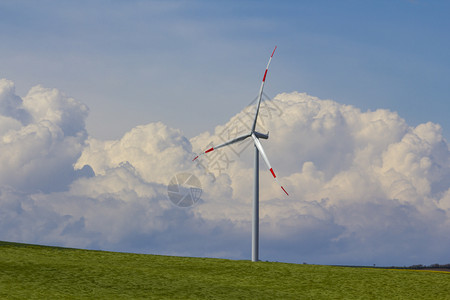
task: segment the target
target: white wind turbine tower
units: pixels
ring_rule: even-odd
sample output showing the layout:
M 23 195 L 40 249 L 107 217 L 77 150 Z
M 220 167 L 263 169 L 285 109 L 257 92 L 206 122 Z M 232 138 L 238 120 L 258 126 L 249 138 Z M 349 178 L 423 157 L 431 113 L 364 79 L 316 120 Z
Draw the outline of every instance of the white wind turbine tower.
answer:
M 197 156 L 192 160 L 196 160 L 200 156 L 225 146 L 240 142 L 250 137 L 253 139 L 255 148 L 254 171 L 254 193 L 253 208 L 252 231 L 252 261 L 254 262 L 258 261 L 259 237 L 259 153 L 262 156 L 266 164 L 272 175 L 286 195 L 288 194 L 278 181 L 265 152 L 258 138 L 264 139 L 268 139 L 268 134 L 263 134 L 256 131 L 256 125 L 265 82 L 268 69 L 274 53 L 277 47 L 275 47 L 269 59 L 262 81 L 257 100 L 256 110 L 251 132 L 211 148 Z

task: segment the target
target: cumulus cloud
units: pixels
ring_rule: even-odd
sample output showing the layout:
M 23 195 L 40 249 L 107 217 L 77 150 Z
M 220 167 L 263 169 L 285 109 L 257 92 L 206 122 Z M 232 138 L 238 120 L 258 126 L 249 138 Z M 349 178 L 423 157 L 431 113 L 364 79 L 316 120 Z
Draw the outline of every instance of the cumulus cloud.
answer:
M 76 165 L 76 168 L 80 168 L 85 165 L 90 165 L 96 174 L 105 174 L 106 171 L 123 163 L 128 163 L 133 166 L 141 178 L 149 182 L 153 182 L 166 184 L 174 174 L 175 169 L 174 166 L 179 170 L 188 169 L 192 169 L 191 157 L 192 153 L 191 145 L 187 139 L 182 135 L 181 131 L 170 128 L 160 122 L 138 126 L 127 133 L 118 141 L 102 141 L 91 138 L 87 141 L 87 145 Z
M 292 196 L 284 199 L 268 174 L 262 176 L 261 193 L 262 227 L 267 226 L 276 229 L 267 237 L 269 244 L 274 245 L 276 241 L 290 249 L 282 258 L 310 257 L 329 263 L 337 262 L 398 264 L 411 262 L 418 259 L 449 259 L 445 253 L 449 245 L 438 235 L 448 231 L 448 204 L 450 165 L 448 145 L 442 136 L 442 129 L 438 124 L 428 123 L 410 127 L 397 113 L 382 109 L 364 112 L 354 107 L 340 104 L 330 100 L 321 100 L 302 93 L 279 94 L 270 105 L 283 113 L 280 117 L 265 118 L 266 125 L 271 130 L 269 142 L 262 141 L 266 151 L 281 180 Z M 252 151 L 237 156 L 235 151 L 224 149 L 223 154 L 235 160 L 227 170 L 232 181 L 231 186 L 237 197 L 244 194 L 247 199 L 251 199 L 252 171 Z M 225 128 L 236 128 L 247 116 L 244 110 L 224 126 L 218 126 L 213 134 L 206 133 L 193 139 L 194 149 L 199 149 L 210 140 L 219 142 Z M 309 235 L 304 229 L 313 227 Z M 279 240 L 288 231 L 289 237 Z
M 195 256 L 206 256 L 248 259 L 250 251 L 252 186 L 253 182 L 253 146 L 245 142 L 215 151 L 193 163 L 194 153 L 248 130 L 252 115 L 252 107 L 244 109 L 226 124 L 217 126 L 213 132 L 204 132 L 188 141 L 180 130 L 171 128 L 160 122 L 135 127 L 118 140 L 104 141 L 87 136 L 84 123 L 88 111 L 86 106 L 54 89 L 35 87 L 23 98 L 16 95 L 12 81 L 0 80 L 0 162 L 0 239 L 98 249 Z M 260 216 L 261 220 L 261 259 L 280 261 L 343 264 L 404 264 L 448 262 L 450 245 L 446 238 L 450 233 L 450 153 L 439 124 L 425 123 L 412 128 L 397 113 L 382 109 L 363 112 L 355 107 L 294 92 L 281 94 L 263 104 L 259 126 L 261 132 L 270 131 L 270 139 L 262 143 L 280 180 L 291 194 L 287 198 L 261 164 Z M 173 176 L 182 172 L 193 173 L 202 183 L 202 199 L 191 208 L 181 208 L 172 204 L 167 196 L 167 185 Z
M 1 127 L 0 154 L 0 183 L 24 191 L 42 191 L 49 192 L 53 190 L 65 189 L 76 176 L 73 165 L 80 155 L 83 148 L 83 143 L 87 136 L 84 123 L 88 110 L 85 105 L 63 94 L 55 89 L 48 89 L 38 86 L 31 89 L 23 99 L 15 95 L 14 84 L 10 81 L 2 79 L 0 83 L 0 123 Z

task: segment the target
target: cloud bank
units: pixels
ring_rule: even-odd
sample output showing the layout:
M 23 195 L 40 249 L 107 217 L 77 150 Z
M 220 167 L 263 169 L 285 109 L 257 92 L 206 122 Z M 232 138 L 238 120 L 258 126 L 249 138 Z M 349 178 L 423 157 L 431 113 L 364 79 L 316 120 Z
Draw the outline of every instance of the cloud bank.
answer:
M 251 243 L 251 207 L 253 176 L 253 150 L 250 144 L 243 143 L 206 155 L 196 164 L 191 161 L 195 153 L 247 130 L 253 107 L 244 109 L 228 122 L 188 140 L 179 129 L 171 128 L 160 122 L 135 127 L 118 140 L 99 140 L 89 136 L 84 126 L 89 111 L 85 105 L 57 90 L 35 86 L 23 97 L 16 96 L 13 82 L 3 79 L 0 84 L 0 240 L 133 252 L 249 259 Z M 411 127 L 397 113 L 382 109 L 363 112 L 354 107 L 295 92 L 280 94 L 264 104 L 259 125 L 261 133 L 270 130 L 270 139 L 263 145 L 279 178 L 291 195 L 287 198 L 261 164 L 260 218 L 261 259 L 301 263 L 398 265 L 444 263 L 449 262 L 450 208 L 450 154 L 440 126 L 431 122 Z M 172 177 L 181 172 L 193 173 L 201 181 L 203 192 L 200 201 L 192 207 L 182 208 L 173 205 L 167 195 L 167 186 Z

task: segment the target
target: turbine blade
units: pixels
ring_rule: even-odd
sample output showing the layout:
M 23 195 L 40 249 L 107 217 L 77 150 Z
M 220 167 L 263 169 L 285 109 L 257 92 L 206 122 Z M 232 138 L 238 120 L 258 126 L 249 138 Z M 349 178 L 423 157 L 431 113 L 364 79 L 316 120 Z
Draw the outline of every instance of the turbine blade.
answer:
M 269 170 L 271 171 L 274 176 L 275 177 L 276 177 L 273 172 L 269 161 L 261 144 L 258 138 L 253 134 L 252 133 L 252 138 L 254 142 L 254 143 L 258 149 Z
M 286 194 L 287 195 L 289 195 L 282 185 L 280 183 L 276 177 L 275 173 L 272 167 L 271 166 L 267 156 L 259 140 L 255 135 L 256 134 L 253 134 L 251 135 L 255 145 L 258 149 L 269 170 L 277 183 L 279 184 L 281 188 Z
M 245 134 L 247 135 L 243 135 L 231 140 L 211 148 L 196 156 L 193 160 L 194 161 L 200 156 L 210 152 L 217 149 L 233 144 L 238 142 L 242 141 L 251 136 L 251 134 Z
M 215 147 L 214 149 L 217 149 L 226 146 L 242 141 L 251 136 L 251 134 L 246 134 L 241 136 L 240 136 L 227 142 L 221 144 Z
M 252 127 L 252 132 L 255 131 L 258 115 L 261 101 L 263 92 L 263 90 L 269 66 L 277 46 L 276 45 L 270 57 L 265 71 L 258 96 L 255 115 L 254 121 Z

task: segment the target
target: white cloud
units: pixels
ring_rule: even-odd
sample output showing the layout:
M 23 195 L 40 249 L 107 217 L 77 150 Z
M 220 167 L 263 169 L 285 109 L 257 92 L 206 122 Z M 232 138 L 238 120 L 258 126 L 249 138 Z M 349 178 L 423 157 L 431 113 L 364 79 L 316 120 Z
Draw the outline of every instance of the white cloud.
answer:
M 46 89 L 39 86 L 32 88 L 28 94 L 22 99 L 14 94 L 14 84 L 7 80 L 0 80 L 0 121 L 2 126 L 2 134 L 0 142 L 0 185 L 7 185 L 25 191 L 35 191 L 39 190 L 47 192 L 64 189 L 77 176 L 72 165 L 76 162 L 83 148 L 83 144 L 87 134 L 84 128 L 84 120 L 87 115 L 87 106 L 73 99 L 68 97 L 56 90 Z
M 166 184 L 177 170 L 189 169 L 193 169 L 191 147 L 189 141 L 183 136 L 179 130 L 174 130 L 159 122 L 135 127 L 127 133 L 118 141 L 102 141 L 90 138 L 87 147 L 78 161 L 75 167 L 80 168 L 86 164 L 91 166 L 96 174 L 104 174 L 109 169 L 126 162 L 132 165 L 143 179 L 149 182 L 154 182 Z
M 275 227 L 273 238 L 289 231 L 284 226 L 283 222 L 288 222 L 292 230 L 298 229 L 299 233 L 290 235 L 290 248 L 295 249 L 291 241 L 298 239 L 298 253 L 302 253 L 302 245 L 309 242 L 302 240 L 303 228 L 310 228 L 300 216 L 307 216 L 321 222 L 313 232 L 319 234 L 321 226 L 332 223 L 330 227 L 343 229 L 335 231 L 335 235 L 324 240 L 327 263 L 346 261 L 372 263 L 369 261 L 389 263 L 411 262 L 419 257 L 423 259 L 449 259 L 445 254 L 448 244 L 436 246 L 427 258 L 421 242 L 434 244 L 439 240 L 437 232 L 448 232 L 447 226 L 449 213 L 447 209 L 450 168 L 448 144 L 443 138 L 441 126 L 431 123 L 421 124 L 414 128 L 409 126 L 396 113 L 381 109 L 362 113 L 359 109 L 327 100 L 321 100 L 301 93 L 279 94 L 272 104 L 282 111 L 282 116 L 265 119 L 272 132 L 269 141 L 263 144 L 275 170 L 292 197 L 283 198 L 267 171 L 263 171 L 261 182 L 262 214 L 271 219 L 271 228 Z M 235 160 L 226 171 L 231 178 L 233 191 L 240 191 L 236 195 L 251 199 L 252 173 L 252 150 L 238 157 L 232 150 L 224 149 L 221 153 Z M 205 133 L 192 140 L 195 149 L 215 139 L 216 144 L 224 134 L 222 125 L 216 129 L 215 138 Z M 247 117 L 242 113 L 224 127 L 234 128 L 236 124 Z M 349 243 L 356 247 L 354 251 L 341 246 Z M 373 253 L 367 260 L 362 253 L 367 252 Z M 321 209 L 312 209 L 308 204 Z M 323 260 L 326 256 L 316 256 Z M 410 252 L 402 253 L 406 248 Z
M 38 85 L 38 86 L 33 87 L 23 99 L 23 107 L 32 117 L 34 123 L 39 123 L 43 121 L 49 122 L 59 127 L 65 136 L 75 136 L 85 131 L 85 119 L 88 113 L 88 109 L 86 105 L 72 98 L 68 97 L 56 89 L 49 89 Z
M 253 146 L 244 143 L 203 156 L 198 164 L 191 161 L 195 151 L 206 148 L 210 142 L 218 143 L 243 130 L 252 114 L 247 109 L 233 117 L 228 124 L 217 126 L 214 134 L 206 132 L 188 141 L 182 133 L 159 122 L 135 127 L 118 140 L 104 141 L 88 137 L 84 125 L 88 110 L 84 105 L 54 89 L 34 87 L 23 99 L 15 95 L 13 82 L 2 80 L 0 84 L 0 163 L 0 239 L 112 250 L 185 255 L 248 258 L 250 253 L 251 203 L 253 186 Z M 450 232 L 450 154 L 439 125 L 430 122 L 412 128 L 396 113 L 385 110 L 362 112 L 354 107 L 297 93 L 279 94 L 273 101 L 265 103 L 259 126 L 262 133 L 270 129 L 270 139 L 262 143 L 280 180 L 291 195 L 286 198 L 261 162 L 261 259 L 299 262 L 345 264 L 402 264 L 447 262 L 450 243 L 445 241 Z M 199 178 L 203 189 L 202 200 L 191 208 L 178 208 L 167 199 L 167 183 L 179 172 L 191 172 Z

